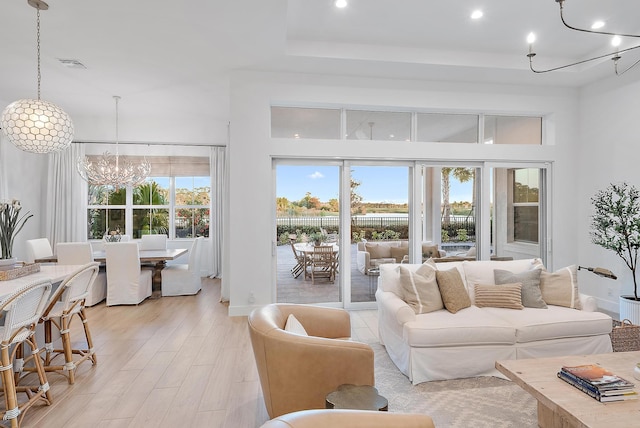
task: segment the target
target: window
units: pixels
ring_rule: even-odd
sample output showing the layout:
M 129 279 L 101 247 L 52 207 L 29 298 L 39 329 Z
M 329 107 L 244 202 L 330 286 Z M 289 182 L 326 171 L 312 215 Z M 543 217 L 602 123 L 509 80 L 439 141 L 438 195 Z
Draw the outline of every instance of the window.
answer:
M 340 139 L 340 130 L 341 110 L 337 109 L 307 108 L 285 107 L 274 107 L 271 108 L 271 135 L 273 138 Z
M 395 141 L 411 141 L 411 118 L 412 114 L 408 112 L 391 112 L 348 110 L 346 110 L 346 138 L 350 140 L 372 140 Z
M 515 144 L 522 145 L 526 144 L 533 145 L 542 145 L 542 117 L 521 117 L 499 116 L 490 116 L 488 115 L 484 117 L 484 144 Z
M 107 231 L 118 230 L 123 234 L 128 234 L 134 239 L 139 239 L 146 234 L 165 234 L 170 238 L 191 238 L 199 236 L 209 237 L 211 181 L 208 174 L 209 162 L 208 158 L 198 157 L 157 157 L 148 159 L 152 164 L 152 175 L 142 184 L 134 188 L 115 189 L 109 186 L 89 186 L 88 205 L 88 239 L 101 239 Z
M 417 113 L 417 141 L 426 142 L 468 143 L 477 143 L 478 139 L 478 115 L 452 114 L 422 113 Z
M 538 239 L 539 209 L 539 195 L 540 185 L 539 174 L 540 170 L 533 168 L 528 168 L 524 169 L 516 169 L 510 170 L 511 179 L 513 222 L 513 241 L 519 241 L 536 243 L 540 240 Z

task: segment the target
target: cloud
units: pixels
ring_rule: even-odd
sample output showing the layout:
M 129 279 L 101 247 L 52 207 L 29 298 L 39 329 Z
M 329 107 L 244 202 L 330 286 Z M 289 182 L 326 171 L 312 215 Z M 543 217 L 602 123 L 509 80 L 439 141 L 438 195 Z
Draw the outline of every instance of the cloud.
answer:
M 321 173 L 317 171 L 312 174 L 308 176 L 309 178 L 314 179 L 324 178 L 324 175 Z

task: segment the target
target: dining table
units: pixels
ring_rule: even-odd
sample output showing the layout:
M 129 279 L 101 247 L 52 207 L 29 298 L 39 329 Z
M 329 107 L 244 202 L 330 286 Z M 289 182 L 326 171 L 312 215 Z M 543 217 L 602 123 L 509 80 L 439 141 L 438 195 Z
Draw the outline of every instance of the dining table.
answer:
M 316 247 L 315 244 L 303 242 L 298 243 L 294 243 L 294 247 L 296 251 L 303 253 L 306 260 L 309 260 L 313 257 L 313 253 Z M 337 255 L 339 252 L 339 246 L 335 243 L 325 243 L 320 246 L 328 246 L 332 247 L 334 255 L 337 259 Z M 308 279 L 307 278 L 306 266 L 304 266 L 305 272 L 304 280 Z
M 139 250 L 140 263 L 154 263 L 152 282 L 154 291 L 160 290 L 162 280 L 161 271 L 166 266 L 166 262 L 170 260 L 175 260 L 188 252 L 188 249 L 184 248 L 177 249 L 169 249 L 143 250 Z M 106 250 L 94 250 L 93 255 L 94 261 L 102 263 L 106 263 Z M 41 258 L 35 260 L 36 263 L 57 263 L 57 255 L 52 255 L 52 256 Z
M 80 268 L 80 265 L 57 265 L 52 264 L 48 265 L 40 265 L 40 271 L 16 278 L 4 281 L 0 281 L 0 299 L 13 293 L 22 287 L 30 284 L 44 280 L 50 280 L 53 285 L 61 282 L 70 274 Z

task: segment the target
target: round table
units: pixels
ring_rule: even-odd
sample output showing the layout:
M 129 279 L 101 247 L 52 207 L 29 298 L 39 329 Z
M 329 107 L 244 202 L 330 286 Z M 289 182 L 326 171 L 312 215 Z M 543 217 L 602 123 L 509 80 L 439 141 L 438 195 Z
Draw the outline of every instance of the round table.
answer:
M 377 287 L 377 282 L 380 274 L 380 270 L 379 267 L 373 267 L 375 268 L 371 268 L 367 269 L 367 274 L 369 278 L 369 291 L 370 295 L 374 295 Z
M 378 394 L 378 391 L 375 387 L 367 385 L 360 385 L 344 384 L 339 386 L 337 390 L 330 393 L 326 396 L 325 403 L 327 409 L 348 409 L 365 410 L 388 411 L 388 400 L 384 397 Z

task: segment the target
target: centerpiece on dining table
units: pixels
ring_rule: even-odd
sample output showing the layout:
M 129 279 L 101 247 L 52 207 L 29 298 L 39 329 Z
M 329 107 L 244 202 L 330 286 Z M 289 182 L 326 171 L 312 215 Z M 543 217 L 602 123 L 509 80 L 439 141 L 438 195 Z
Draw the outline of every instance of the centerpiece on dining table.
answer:
M 122 237 L 119 226 L 118 226 L 114 229 L 110 230 L 108 229 L 105 234 L 104 237 L 105 242 L 120 242 Z

